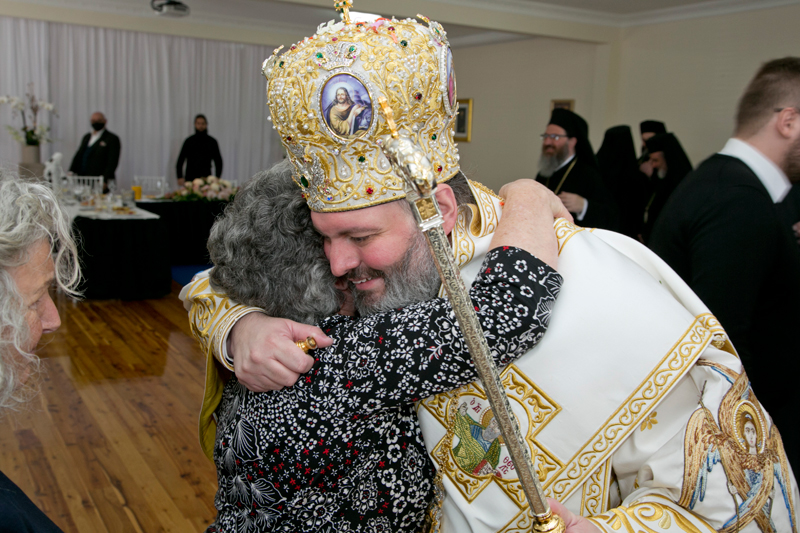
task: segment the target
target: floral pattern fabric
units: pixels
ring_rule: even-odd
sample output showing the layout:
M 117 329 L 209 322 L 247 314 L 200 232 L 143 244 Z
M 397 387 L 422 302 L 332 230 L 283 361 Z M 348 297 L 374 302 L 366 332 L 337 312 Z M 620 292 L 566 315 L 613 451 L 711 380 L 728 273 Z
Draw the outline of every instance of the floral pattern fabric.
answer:
M 227 383 L 217 412 L 218 426 L 214 453 L 220 485 L 215 500 L 219 516 L 206 532 L 304 531 L 335 532 L 419 532 L 433 493 L 433 468 L 423 443 L 413 402 L 477 380 L 475 370 L 448 300 L 440 298 L 356 320 L 342 316 L 327 317 L 319 326 L 335 341 L 331 347 L 315 351 L 315 366 L 292 387 L 264 393 L 251 393 L 234 378 Z M 506 365 L 531 349 L 543 335 L 563 279 L 556 271 L 521 249 L 507 247 L 489 252 L 470 293 L 496 364 Z

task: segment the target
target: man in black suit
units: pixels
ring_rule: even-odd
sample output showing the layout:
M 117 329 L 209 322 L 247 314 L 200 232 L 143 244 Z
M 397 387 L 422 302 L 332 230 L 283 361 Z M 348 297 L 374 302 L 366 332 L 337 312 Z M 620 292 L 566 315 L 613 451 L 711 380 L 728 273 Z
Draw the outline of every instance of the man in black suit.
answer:
M 92 131 L 83 137 L 81 144 L 72 161 L 70 171 L 77 175 L 84 176 L 104 176 L 104 192 L 108 192 L 108 184 L 115 181 L 115 171 L 119 162 L 121 147 L 119 137 L 106 129 L 106 117 L 100 112 L 94 112 L 90 118 Z
M 730 139 L 722 151 L 706 160 L 680 184 L 668 201 L 655 225 L 649 244 L 691 287 L 717 317 L 739 354 L 758 398 L 770 413 L 781 432 L 788 457 L 795 471 L 800 468 L 798 420 L 800 397 L 792 361 L 800 356 L 800 338 L 796 333 L 800 323 L 800 254 L 787 225 L 783 223 L 777 205 L 789 192 L 791 180 L 800 180 L 800 58 L 784 58 L 764 64 L 746 90 L 739 104 L 735 137 Z
M 616 205 L 602 178 L 597 160 L 588 137 L 588 126 L 585 120 L 574 112 L 556 107 L 552 112 L 550 121 L 542 137 L 543 141 L 538 173 L 536 179 L 558 195 L 567 209 L 574 215 L 576 223 L 584 226 L 616 230 L 618 225 L 618 213 Z

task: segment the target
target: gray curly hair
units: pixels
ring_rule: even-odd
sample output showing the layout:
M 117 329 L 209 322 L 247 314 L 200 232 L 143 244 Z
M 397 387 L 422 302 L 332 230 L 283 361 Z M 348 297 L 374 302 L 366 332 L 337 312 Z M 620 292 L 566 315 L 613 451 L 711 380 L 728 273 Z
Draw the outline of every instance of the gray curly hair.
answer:
M 330 266 L 324 254 L 322 238 L 313 228 L 309 210 L 298 187 L 291 179 L 291 167 L 287 160 L 253 177 L 238 193 L 223 215 L 213 226 L 208 243 L 208 248 L 214 267 L 210 274 L 210 284 L 215 291 L 223 292 L 239 303 L 264 309 L 268 315 L 311 324 L 338 312 L 341 304 L 340 294 L 334 287 L 335 278 L 330 271 Z
M 55 280 L 59 288 L 73 297 L 78 297 L 76 288 L 81 278 L 76 247 L 67 217 L 63 213 L 53 192 L 41 182 L 20 178 L 15 174 L 0 167 L 0 328 L 3 332 L 0 336 L 0 408 L 13 408 L 26 399 L 25 388 L 20 387 L 19 378 L 26 373 L 39 370 L 39 357 L 23 348 L 28 344 L 30 333 L 25 316 L 24 301 L 8 269 L 27 264 L 32 247 L 45 239 L 49 243 L 55 267 Z

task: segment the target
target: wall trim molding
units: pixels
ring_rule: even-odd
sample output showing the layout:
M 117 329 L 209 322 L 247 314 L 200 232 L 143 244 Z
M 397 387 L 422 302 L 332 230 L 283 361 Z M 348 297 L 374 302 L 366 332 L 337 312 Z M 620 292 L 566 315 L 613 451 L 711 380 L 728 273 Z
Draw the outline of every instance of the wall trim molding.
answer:
M 147 10 L 133 10 L 116 7 L 102 10 L 88 2 L 80 2 L 76 8 L 74 4 L 56 0 L 39 0 L 35 2 L 24 2 L 12 0 L 0 0 L 0 16 L 4 16 L 52 22 L 123 30 L 238 43 L 272 46 L 288 45 L 303 39 L 308 30 L 300 30 L 289 25 L 243 24 L 239 17 L 223 17 L 215 18 L 193 15 L 191 19 L 174 19 L 159 17 L 152 13 L 148 6 Z
M 712 0 L 692 5 L 667 8 L 632 14 L 613 14 L 601 11 L 568 7 L 527 0 L 493 0 L 490 4 L 477 0 L 428 0 L 429 2 L 460 6 L 480 7 L 508 13 L 578 23 L 624 28 L 690 19 L 725 15 L 747 11 L 799 5 L 800 0 Z

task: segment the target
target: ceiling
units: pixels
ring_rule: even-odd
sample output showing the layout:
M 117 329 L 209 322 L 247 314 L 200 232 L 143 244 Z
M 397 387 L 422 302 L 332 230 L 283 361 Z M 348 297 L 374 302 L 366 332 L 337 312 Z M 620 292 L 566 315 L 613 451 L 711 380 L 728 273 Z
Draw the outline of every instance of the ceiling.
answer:
M 484 22 L 495 14 L 517 15 L 521 18 L 574 22 L 599 26 L 622 27 L 777 6 L 800 3 L 799 0 L 449 0 L 354 0 L 356 10 L 369 11 L 371 7 L 385 10 L 379 14 L 386 16 L 412 16 L 417 13 L 453 13 L 451 21 L 438 14 L 438 19 L 445 25 L 450 43 L 454 48 L 502 42 L 533 37 L 538 34 L 534 27 L 525 34 L 525 28 L 516 27 L 513 31 Z M 332 6 L 333 0 L 181 0 L 191 7 L 191 15 L 183 20 L 187 22 L 286 32 L 304 36 L 312 35 L 319 24 L 338 17 Z M 27 4 L 50 5 L 140 17 L 155 17 L 150 7 L 150 0 L 17 0 Z M 385 9 L 395 9 L 405 12 L 387 13 Z

